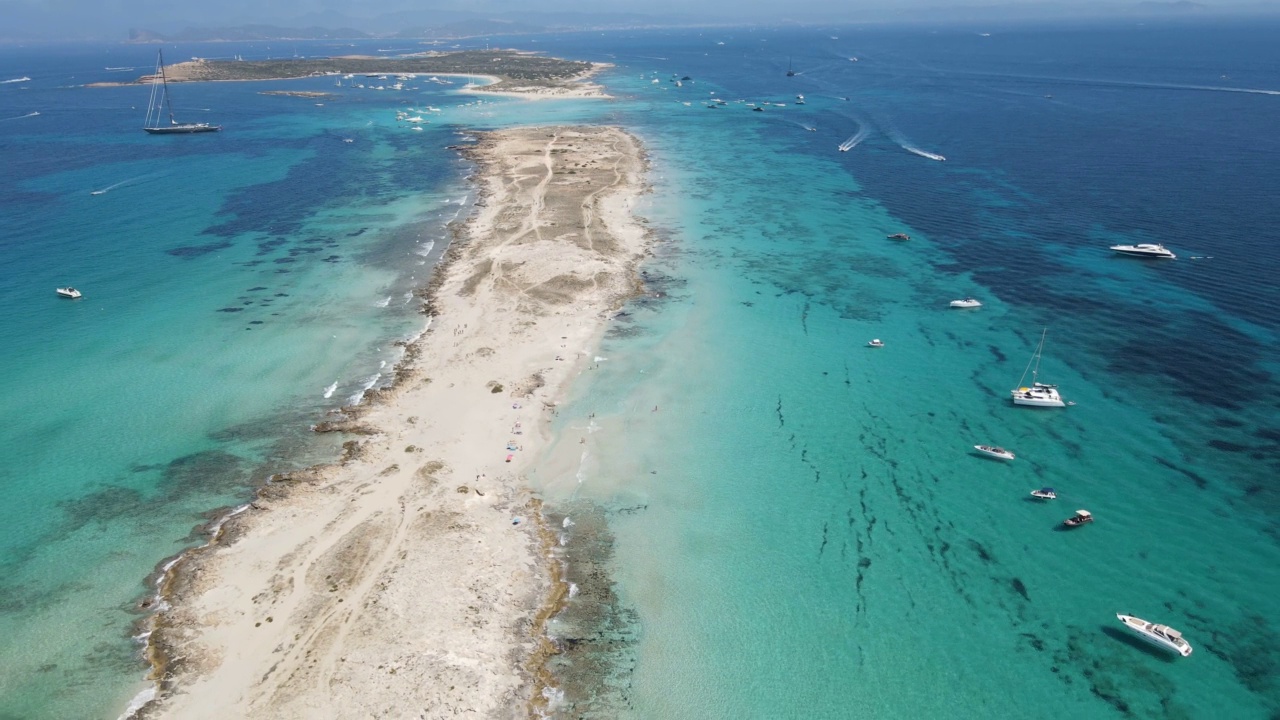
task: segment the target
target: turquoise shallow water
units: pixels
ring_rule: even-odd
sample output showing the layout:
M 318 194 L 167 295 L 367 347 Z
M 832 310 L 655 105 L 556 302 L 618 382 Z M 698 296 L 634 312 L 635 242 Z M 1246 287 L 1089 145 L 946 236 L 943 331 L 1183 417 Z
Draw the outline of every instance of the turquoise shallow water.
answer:
M 1275 315 L 1255 312 L 1271 289 L 1235 280 L 1238 249 L 1180 224 L 1183 208 L 1133 205 L 1175 181 L 1139 161 L 1190 144 L 1170 204 L 1239 146 L 1275 148 L 1258 123 L 1273 103 L 1265 94 L 1230 122 L 1241 135 L 1224 144 L 1218 129 L 1143 118 L 1140 142 L 1119 153 L 1101 128 L 1133 101 L 1134 111 L 1220 101 L 1218 94 L 1127 97 L 1125 82 L 1189 84 L 1190 69 L 1164 55 L 1144 68 L 1056 67 L 1053 42 L 1092 45 L 1099 37 L 1083 32 L 1002 45 L 992 63 L 1043 63 L 1042 74 L 1079 80 L 1026 88 L 1025 66 L 983 71 L 981 83 L 929 63 L 955 39 L 862 36 L 845 47 L 873 69 L 856 76 L 834 70 L 828 41 L 797 33 L 792 46 L 809 43 L 805 108 L 703 108 L 710 93 L 773 103 L 790 97 L 775 57 L 707 59 L 714 41 L 761 43 L 760 36 L 683 37 L 610 86 L 632 92 L 641 110 L 625 114 L 653 151 L 657 189 L 644 213 L 669 236 L 649 270 L 650 294 L 617 318 L 597 365 L 558 417 L 562 436 L 536 479 L 560 517 L 575 599 L 553 629 L 562 639 L 563 714 L 611 717 L 1040 717 L 1066 712 L 1093 717 L 1269 717 L 1280 707 L 1272 615 L 1279 583 L 1275 531 Z M 1077 405 L 1057 412 L 1015 408 L 1007 401 L 1044 327 L 1049 328 L 1042 374 Z M 1181 629 L 1197 649 L 1176 663 L 1121 633 L 1114 613 L 1130 612 Z M 1064 166 L 1044 156 L 1062 154 L 1010 131 L 990 133 L 991 118 L 974 110 L 997 98 L 1012 127 L 1033 117 L 1037 135 L 1072 134 L 1088 162 Z M 1184 257 L 1164 266 L 1112 258 L 1105 246 L 1129 236 L 1169 244 Z M 1231 218 L 1240 227 L 1263 228 L 1271 211 L 1254 189 L 1228 199 L 1202 186 L 1201 215 L 1251 197 L 1257 204 Z M 1006 465 L 976 456 L 970 446 L 988 441 L 1012 448 L 1019 459 Z M 1070 533 L 1059 526 L 1077 508 L 1091 509 L 1098 522 Z M 950 310 L 947 301 L 972 295 L 986 303 L 977 311 Z M 1030 500 L 1027 491 L 1047 484 L 1060 492 L 1052 504 Z M 1043 94 L 1072 96 L 1046 120 Z M 858 134 L 859 123 L 870 131 L 847 155 L 834 146 Z M 1245 158 L 1252 188 L 1271 171 Z M 1274 269 L 1274 255 L 1259 249 L 1255 275 Z M 948 157 L 942 164 L 903 150 L 907 145 Z M 615 584 L 601 583 L 597 562 L 605 556 Z M 1152 33 L 1151 51 L 1172 45 L 1172 37 Z M 1076 196 L 1106 192 L 1107 202 L 1094 206 Z M 885 239 L 895 231 L 913 235 L 907 244 Z

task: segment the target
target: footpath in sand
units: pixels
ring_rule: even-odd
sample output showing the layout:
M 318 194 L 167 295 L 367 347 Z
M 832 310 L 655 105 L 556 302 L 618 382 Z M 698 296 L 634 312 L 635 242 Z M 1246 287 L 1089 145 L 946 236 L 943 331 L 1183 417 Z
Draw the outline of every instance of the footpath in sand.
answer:
M 339 424 L 367 433 L 341 463 L 270 482 L 251 507 L 228 521 L 218 542 L 190 554 L 171 571 L 166 610 L 156 615 L 150 650 L 161 679 L 159 697 L 141 711 L 143 717 L 196 718 L 525 717 L 539 692 L 544 621 L 562 597 L 535 500 L 524 486 L 525 461 L 547 440 L 547 418 L 571 379 L 587 365 L 611 313 L 639 289 L 635 267 L 646 251 L 647 233 L 631 214 L 642 187 L 643 155 L 636 139 L 614 127 L 523 128 L 484 134 L 472 154 L 480 169 L 481 205 L 460 231 L 426 297 L 435 316 L 428 331 L 409 348 L 395 386 Z

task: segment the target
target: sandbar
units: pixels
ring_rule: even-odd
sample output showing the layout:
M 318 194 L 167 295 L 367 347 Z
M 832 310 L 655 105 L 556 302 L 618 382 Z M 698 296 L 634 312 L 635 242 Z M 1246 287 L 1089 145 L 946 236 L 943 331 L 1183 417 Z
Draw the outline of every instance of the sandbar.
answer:
M 548 679 L 542 664 L 554 650 L 544 634 L 544 623 L 562 604 L 565 591 L 537 499 L 524 483 L 530 460 L 549 440 L 549 418 L 571 380 L 588 367 L 608 320 L 619 307 L 641 290 L 637 267 L 647 253 L 652 237 L 633 209 L 643 191 L 646 161 L 639 141 L 616 127 L 539 127 L 478 133 L 479 143 L 464 151 L 477 164 L 478 206 L 461 226 L 429 286 L 420 291 L 429 329 L 408 345 L 394 385 L 358 408 L 347 408 L 317 429 L 353 432 L 341 461 L 274 479 L 262 488 L 253 503 L 221 524 L 214 540 L 167 567 L 163 608 L 152 616 L 148 646 L 159 694 L 139 714 L 148 718 L 213 718 L 498 717 L 527 716 L 537 705 Z

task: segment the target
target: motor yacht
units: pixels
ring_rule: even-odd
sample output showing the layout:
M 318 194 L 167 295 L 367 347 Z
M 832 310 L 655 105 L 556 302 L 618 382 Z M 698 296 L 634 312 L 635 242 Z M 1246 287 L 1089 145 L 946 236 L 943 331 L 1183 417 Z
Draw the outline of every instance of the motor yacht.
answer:
M 1052 488 L 1041 488 L 1030 492 L 1030 495 L 1035 498 L 1045 500 L 1049 500 L 1056 499 L 1056 491 Z
M 60 296 L 67 298 L 76 299 L 82 297 L 82 292 L 72 287 L 66 287 L 56 288 L 56 293 Z
M 987 456 L 1005 460 L 1011 460 L 1015 459 L 1015 454 L 998 446 L 984 445 L 975 445 L 974 449 Z
M 1109 247 L 1111 250 L 1118 253 L 1131 256 L 1154 258 L 1175 259 L 1176 255 L 1160 244 L 1143 243 L 1134 245 L 1118 245 Z
M 1076 511 L 1075 515 L 1063 521 L 1063 525 L 1069 528 L 1079 527 L 1085 524 L 1093 522 L 1094 518 L 1089 511 L 1080 509 Z
M 895 233 L 887 236 L 888 239 L 901 240 L 905 241 L 910 240 L 910 236 L 904 233 Z
M 1156 624 L 1131 615 L 1117 614 L 1117 618 L 1121 621 L 1124 626 L 1152 645 L 1177 653 L 1183 657 L 1192 655 L 1193 649 L 1188 642 L 1184 639 L 1179 631 L 1165 625 Z
M 870 347 L 877 348 L 884 347 L 884 343 L 879 339 L 873 339 L 866 344 Z
M 962 300 L 954 300 L 950 302 L 950 308 L 975 308 L 983 306 L 981 302 L 972 298 L 967 298 Z

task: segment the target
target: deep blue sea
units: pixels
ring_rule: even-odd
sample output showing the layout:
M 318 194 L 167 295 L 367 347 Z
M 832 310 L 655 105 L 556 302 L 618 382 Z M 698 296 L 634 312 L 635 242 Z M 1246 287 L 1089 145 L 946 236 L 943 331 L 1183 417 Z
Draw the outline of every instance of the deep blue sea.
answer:
M 647 143 L 654 189 L 641 208 L 660 241 L 646 270 L 647 293 L 626 308 L 556 420 L 557 437 L 530 478 L 562 530 L 574 598 L 551 630 L 563 644 L 552 708 L 567 716 L 614 717 L 1273 717 L 1280 712 L 1280 531 L 1279 303 L 1280 69 L 1276 22 L 1088 26 L 767 28 L 593 33 L 474 40 L 615 64 L 603 77 L 613 101 L 476 100 L 420 79 L 393 93 L 314 80 L 175 86 L 180 118 L 224 124 L 217 135 L 156 139 L 140 132 L 146 88 L 86 89 L 80 85 L 150 71 L 152 46 L 43 46 L 0 49 L 0 81 L 0 106 L 0 294 L 10 311 L 0 330 L 0 399 L 5 414 L 0 485 L 0 717 L 114 717 L 144 685 L 133 626 L 155 564 L 201 539 L 192 530 L 218 508 L 242 502 L 267 472 L 327 458 L 334 448 L 306 431 L 318 417 L 376 382 L 424 323 L 409 299 L 471 202 L 464 164 L 445 148 L 471 130 L 525 123 L 599 122 L 623 125 Z M 166 47 L 166 58 L 404 51 L 400 45 L 315 43 Z M 1040 380 L 1057 383 L 1071 408 L 1035 410 L 1007 400 L 1047 327 Z M 1114 613 L 1127 612 L 1181 629 L 1196 651 L 1176 661 L 1126 636 Z M 1163 242 L 1179 259 L 1150 262 L 1112 255 L 1109 244 Z M 975 456 L 973 444 L 998 443 L 1018 454 L 1010 464 Z M 1059 523 L 1079 507 L 1094 512 L 1094 524 L 1065 533 Z M 327 90 L 325 100 L 258 95 L 264 89 Z M 407 108 L 430 120 L 418 132 L 395 118 Z M 1054 486 L 1057 501 L 1031 501 L 1028 490 Z M 984 307 L 953 311 L 947 302 L 970 295 Z M 85 291 L 76 302 L 52 294 L 66 283 Z

